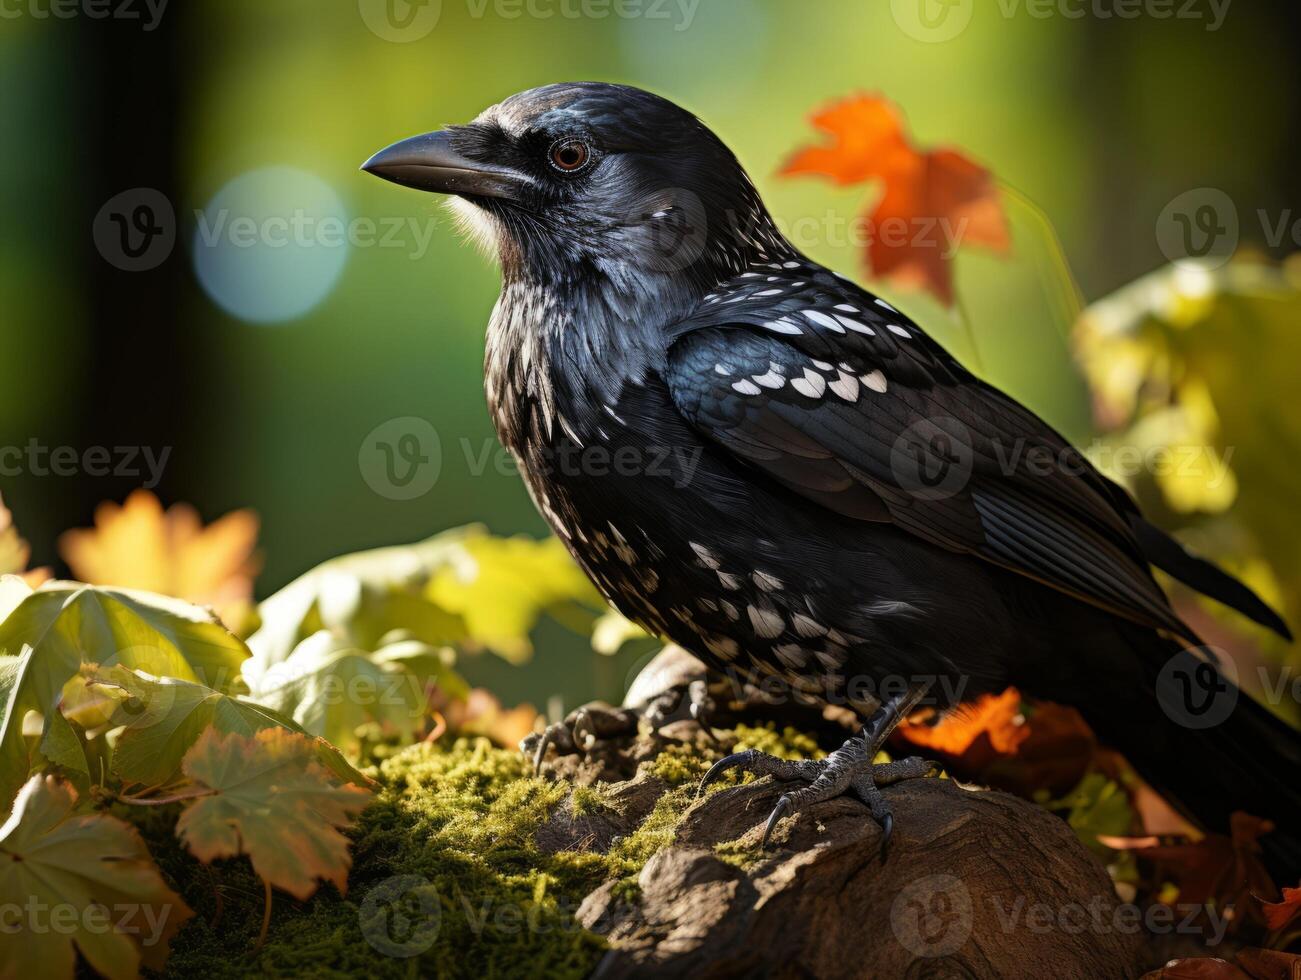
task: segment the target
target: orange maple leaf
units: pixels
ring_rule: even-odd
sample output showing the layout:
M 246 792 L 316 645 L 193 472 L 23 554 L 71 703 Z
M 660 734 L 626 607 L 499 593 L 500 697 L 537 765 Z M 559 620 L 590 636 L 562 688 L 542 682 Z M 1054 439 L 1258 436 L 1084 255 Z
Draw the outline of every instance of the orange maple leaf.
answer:
M 952 258 L 959 244 L 976 244 L 1004 254 L 1011 242 L 992 173 L 955 150 L 942 149 L 921 153 L 908 139 L 896 107 L 880 96 L 862 94 L 844 99 L 813 115 L 812 124 L 835 138 L 831 145 L 807 147 L 796 153 L 781 170 L 782 175 L 817 174 L 844 185 L 880 180 L 884 189 L 867 217 L 871 236 L 865 255 L 870 273 L 888 278 L 903 287 L 928 290 L 946 305 L 953 306 Z
M 164 511 L 157 497 L 145 490 L 136 490 L 120 506 L 111 502 L 100 503 L 94 514 L 95 528 L 68 530 L 59 539 L 59 551 L 77 579 L 88 583 L 146 590 L 212 607 L 227 626 L 237 630 L 251 605 L 254 578 L 260 564 L 254 552 L 258 526 L 257 516 L 250 510 L 233 511 L 204 528 L 195 509 L 180 503 Z
M 224 735 L 209 726 L 184 756 L 183 770 L 200 791 L 177 821 L 176 832 L 193 855 L 205 863 L 247 853 L 255 871 L 267 884 L 281 888 L 301 901 L 313 895 L 320 880 L 333 883 L 341 895 L 346 893 L 351 860 L 349 839 L 343 833 L 374 797 L 372 791 L 339 781 L 316 762 L 314 739 L 279 728 L 266 728 L 249 737 L 233 732 Z
M 897 728 L 897 737 L 914 745 L 924 747 L 941 756 L 947 767 L 958 774 L 1025 795 L 1043 787 L 1061 792 L 1077 784 L 1087 770 L 1096 749 L 1094 735 L 1075 709 L 1046 702 L 1036 703 L 1031 711 L 1026 711 L 1021 693 L 1013 687 L 997 695 L 983 695 L 934 724 L 906 722 Z

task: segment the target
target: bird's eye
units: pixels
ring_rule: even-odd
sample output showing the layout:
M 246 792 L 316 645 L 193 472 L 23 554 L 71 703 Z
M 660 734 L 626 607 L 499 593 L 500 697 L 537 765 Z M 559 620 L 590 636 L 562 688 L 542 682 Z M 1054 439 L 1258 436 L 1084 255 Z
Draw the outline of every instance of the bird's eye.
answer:
M 573 138 L 563 138 L 553 143 L 549 152 L 549 158 L 552 166 L 565 173 L 574 173 L 584 168 L 588 163 L 591 157 L 590 149 L 587 143 L 582 140 Z

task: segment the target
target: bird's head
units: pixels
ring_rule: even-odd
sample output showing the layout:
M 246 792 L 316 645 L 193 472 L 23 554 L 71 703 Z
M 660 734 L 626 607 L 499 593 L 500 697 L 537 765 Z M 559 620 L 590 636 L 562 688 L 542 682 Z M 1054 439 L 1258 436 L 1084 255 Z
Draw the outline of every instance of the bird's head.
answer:
M 398 142 L 374 155 L 362 169 L 408 187 L 452 195 L 458 213 L 497 250 L 506 277 L 572 278 L 597 274 L 615 281 L 664 277 L 696 283 L 704 290 L 753 261 L 782 252 L 784 244 L 740 164 L 724 144 L 692 114 L 658 96 L 629 86 L 587 82 L 555 84 L 522 92 L 484 111 L 474 121 Z

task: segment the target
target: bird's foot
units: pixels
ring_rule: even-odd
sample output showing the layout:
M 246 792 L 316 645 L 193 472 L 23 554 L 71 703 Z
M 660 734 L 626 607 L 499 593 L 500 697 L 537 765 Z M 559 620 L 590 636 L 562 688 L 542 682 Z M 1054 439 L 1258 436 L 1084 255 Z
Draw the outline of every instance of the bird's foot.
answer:
M 751 772 L 757 777 L 769 775 L 782 782 L 803 782 L 808 785 L 785 792 L 778 800 L 765 826 L 760 847 L 767 849 L 774 830 L 782 818 L 817 803 L 851 793 L 867 805 L 873 817 L 882 827 L 881 855 L 884 860 L 893 830 L 893 814 L 881 788 L 906 779 L 937 775 L 941 768 L 935 763 L 917 756 L 879 764 L 872 761 L 902 715 L 916 700 L 915 696 L 885 704 L 869 719 L 862 730 L 823 760 L 785 760 L 753 750 L 731 755 L 714 764 L 702 779 L 698 795 L 725 772 L 735 769 Z
M 614 707 L 602 702 L 591 702 L 572 711 L 561 721 L 553 723 L 540 733 L 531 733 L 522 740 L 519 747 L 532 761 L 535 775 L 540 774 L 548 749 L 553 747 L 558 755 L 589 753 L 600 744 L 636 735 L 643 720 L 654 733 L 668 724 L 689 717 L 697 723 L 709 739 L 714 739 L 709 723 L 714 707 L 706 682 L 695 678 L 687 684 L 685 690 L 678 688 L 663 691 L 641 707 Z

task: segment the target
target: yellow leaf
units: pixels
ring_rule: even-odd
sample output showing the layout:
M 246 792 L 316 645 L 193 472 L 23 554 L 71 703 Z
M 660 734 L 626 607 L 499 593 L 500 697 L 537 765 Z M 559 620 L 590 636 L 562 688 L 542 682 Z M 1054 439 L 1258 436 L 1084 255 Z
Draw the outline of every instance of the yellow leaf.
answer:
M 502 538 L 479 534 L 467 536 L 462 543 L 466 560 L 439 568 L 427 584 L 426 595 L 439 606 L 463 616 L 469 637 L 514 663 L 524 662 L 533 654 L 529 635 L 541 615 L 574 603 L 602 611 L 606 605 L 557 537 L 538 541 L 522 536 Z
M 237 629 L 250 609 L 254 579 L 259 563 L 254 553 L 259 521 L 251 510 L 233 511 L 204 528 L 194 508 L 180 503 L 164 511 L 157 497 L 145 490 L 136 490 L 120 505 L 106 501 L 95 510 L 95 528 L 70 530 L 60 537 L 59 551 L 77 579 L 90 583 L 138 589 L 176 597 L 213 608 L 225 624 Z

